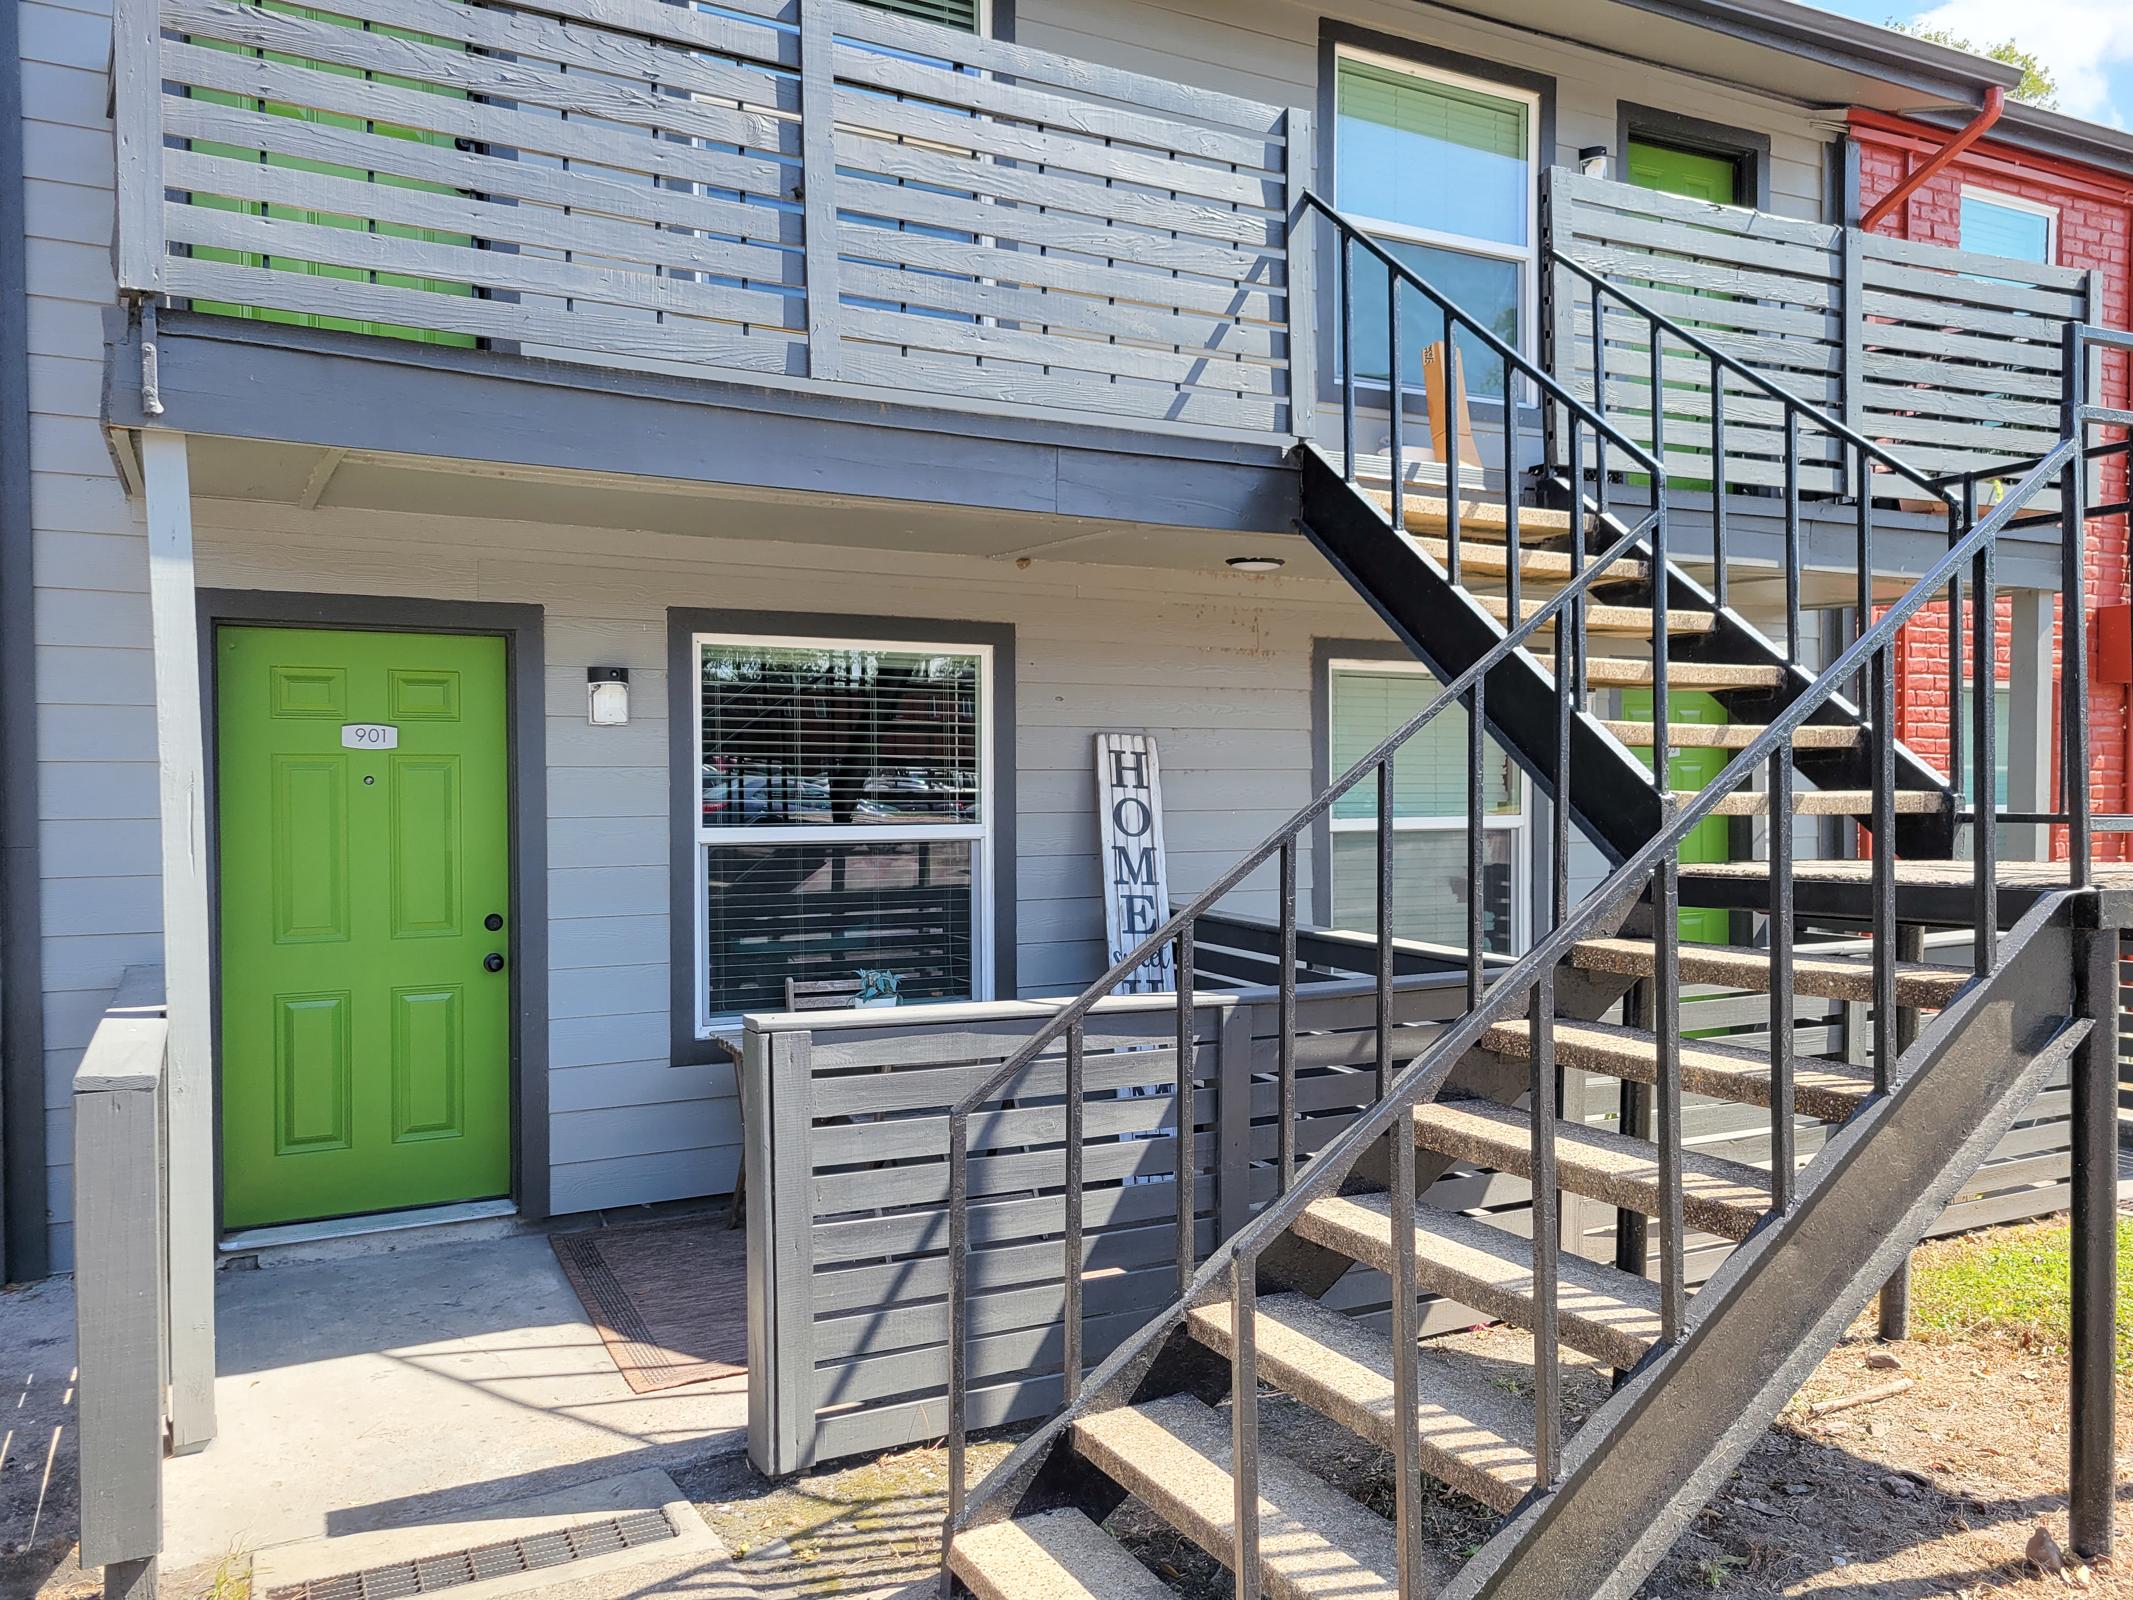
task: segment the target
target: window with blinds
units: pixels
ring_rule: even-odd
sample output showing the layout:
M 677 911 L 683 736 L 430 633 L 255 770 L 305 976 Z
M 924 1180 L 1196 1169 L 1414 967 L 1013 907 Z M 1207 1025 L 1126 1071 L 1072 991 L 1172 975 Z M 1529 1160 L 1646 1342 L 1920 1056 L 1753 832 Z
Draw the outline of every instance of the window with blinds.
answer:
M 1468 719 L 1463 707 L 1450 706 L 1401 748 L 1393 763 L 1393 929 L 1401 937 L 1463 947 L 1471 898 L 1481 896 L 1485 944 L 1496 952 L 1516 949 L 1522 923 L 1527 861 L 1523 781 L 1507 755 L 1493 744 L 1484 747 L 1483 789 L 1484 827 L 1482 879 L 1477 886 L 1469 875 L 1466 828 Z M 1330 669 L 1329 771 L 1340 775 L 1429 706 L 1440 694 L 1439 682 L 1418 663 L 1334 662 Z M 1330 822 L 1331 921 L 1338 928 L 1376 932 L 1377 789 L 1366 780 L 1335 803 Z
M 700 1024 L 705 1027 L 748 1011 L 785 1010 L 800 996 L 893 997 L 896 1003 L 983 997 L 989 986 L 989 924 L 983 899 L 989 835 L 989 653 L 980 647 L 698 636 Z
M 1345 49 L 1336 56 L 1335 204 L 1368 228 L 1388 250 L 1515 349 L 1521 343 L 1533 269 L 1536 195 L 1538 96 Z M 1355 357 L 1361 377 L 1386 379 L 1386 287 L 1380 274 L 1362 273 L 1356 284 Z M 1408 343 L 1406 383 L 1418 387 L 1438 379 L 1421 369 L 1421 348 L 1442 336 L 1443 318 L 1410 290 L 1402 301 L 1403 327 L 1423 330 Z M 1502 363 L 1464 331 L 1459 336 L 1469 394 L 1502 396 Z
M 981 0 L 860 0 L 872 8 L 969 32 L 979 32 Z

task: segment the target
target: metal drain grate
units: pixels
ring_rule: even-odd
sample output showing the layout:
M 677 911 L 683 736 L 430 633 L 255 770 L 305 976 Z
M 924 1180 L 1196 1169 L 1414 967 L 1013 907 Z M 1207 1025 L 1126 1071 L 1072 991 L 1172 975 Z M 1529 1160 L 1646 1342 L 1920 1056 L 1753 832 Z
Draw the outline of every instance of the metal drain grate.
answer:
M 267 1600 L 402 1600 L 488 1579 L 510 1576 L 616 1553 L 678 1536 L 664 1510 L 645 1510 L 557 1530 L 311 1580 L 271 1590 Z

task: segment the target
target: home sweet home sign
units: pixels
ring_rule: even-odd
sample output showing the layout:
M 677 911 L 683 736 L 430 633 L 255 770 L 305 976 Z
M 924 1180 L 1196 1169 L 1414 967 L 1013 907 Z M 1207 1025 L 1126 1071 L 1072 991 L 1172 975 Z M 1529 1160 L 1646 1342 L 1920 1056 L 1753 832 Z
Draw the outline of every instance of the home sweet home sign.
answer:
M 1098 734 L 1095 741 L 1102 864 L 1109 965 L 1115 965 L 1168 917 L 1169 905 L 1158 759 L 1154 740 L 1139 734 Z M 1167 943 L 1119 985 L 1119 993 L 1165 992 L 1174 986 L 1175 948 Z

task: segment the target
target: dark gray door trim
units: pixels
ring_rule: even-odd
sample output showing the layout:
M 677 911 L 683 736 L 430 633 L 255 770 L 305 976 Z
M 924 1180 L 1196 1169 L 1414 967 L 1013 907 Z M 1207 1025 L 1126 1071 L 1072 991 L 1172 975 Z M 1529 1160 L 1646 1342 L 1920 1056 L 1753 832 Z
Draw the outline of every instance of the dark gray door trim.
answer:
M 216 1059 L 220 1059 L 219 882 L 216 782 L 216 630 L 224 624 L 492 635 L 505 641 L 511 821 L 512 929 L 513 1199 L 522 1217 L 536 1221 L 550 1214 L 548 959 L 544 613 L 540 606 L 449 600 L 203 589 L 198 596 L 210 904 L 210 953 Z M 217 1211 L 220 1215 L 219 1074 L 218 1070 Z
M 37 771 L 27 327 L 26 251 L 18 6 L 0 4 L 0 217 L 17 219 L 0 225 L 0 679 L 9 689 L 0 699 L 0 929 L 0 1154 L 0 1281 L 28 1281 L 51 1271 L 48 1213 Z
M 668 610 L 668 706 L 670 789 L 670 1018 L 672 1061 L 676 1067 L 732 1059 L 718 1042 L 697 1037 L 695 1023 L 695 828 L 688 823 L 701 801 L 698 741 L 694 734 L 695 680 L 692 640 L 697 633 L 738 633 L 988 645 L 993 655 L 992 893 L 994 993 L 1002 999 L 1017 996 L 1016 720 L 1015 629 L 1011 624 L 823 613 L 793 613 L 673 607 Z

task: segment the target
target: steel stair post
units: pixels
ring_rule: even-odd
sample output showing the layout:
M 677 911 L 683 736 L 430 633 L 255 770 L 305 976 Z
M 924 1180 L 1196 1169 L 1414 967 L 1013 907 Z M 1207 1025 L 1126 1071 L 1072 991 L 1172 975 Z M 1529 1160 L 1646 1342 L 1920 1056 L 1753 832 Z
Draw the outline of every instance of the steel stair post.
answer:
M 2115 1316 L 2119 1286 L 2116 1282 L 2118 1029 L 2117 932 L 2107 929 L 2083 931 L 2077 945 L 2077 1014 L 2090 1020 L 2091 1032 L 2073 1059 L 2071 1090 L 2071 1323 L 2070 1543 L 2077 1553 L 2091 1560 L 2112 1553 L 2115 1485 Z

